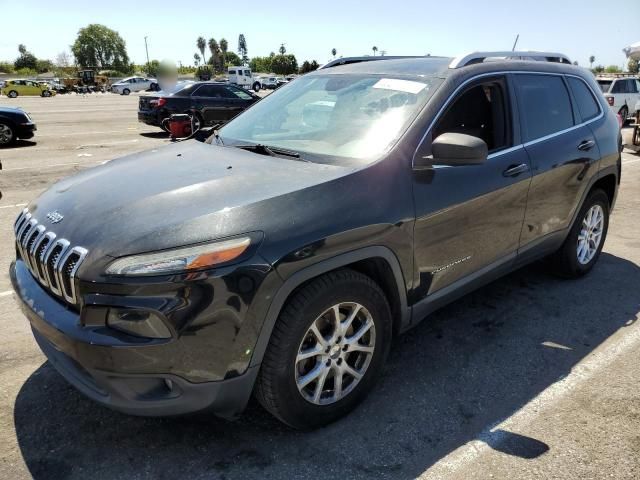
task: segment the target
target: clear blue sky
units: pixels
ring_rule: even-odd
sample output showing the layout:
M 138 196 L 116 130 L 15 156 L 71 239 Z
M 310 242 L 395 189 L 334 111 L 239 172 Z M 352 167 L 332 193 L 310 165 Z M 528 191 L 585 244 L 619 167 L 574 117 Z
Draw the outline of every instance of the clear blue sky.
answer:
M 267 55 L 284 42 L 288 52 L 296 55 L 300 63 L 306 59 L 324 63 L 331 57 L 330 50 L 335 47 L 342 56 L 370 54 L 374 45 L 392 55 L 454 55 L 475 50 L 511 49 L 516 33 L 520 34 L 519 48 L 564 52 L 582 65 L 588 65 L 588 57 L 593 53 L 597 64 L 622 66 L 626 60 L 621 48 L 640 40 L 640 0 L 619 0 L 612 2 L 597 0 L 456 0 L 378 0 L 358 1 L 342 0 L 304 1 L 283 0 L 253 2 L 192 0 L 188 1 L 151 0 L 147 1 L 96 0 L 82 1 L 30 0 L 0 0 L 0 60 L 13 60 L 17 55 L 17 44 L 23 42 L 36 57 L 53 59 L 72 44 L 79 28 L 91 23 L 102 23 L 119 32 L 126 42 L 130 58 L 137 63 L 145 63 L 144 36 L 148 36 L 150 59 L 170 59 L 192 65 L 196 38 L 200 36 L 228 39 L 231 50 L 236 50 L 238 35 L 244 32 L 250 56 Z

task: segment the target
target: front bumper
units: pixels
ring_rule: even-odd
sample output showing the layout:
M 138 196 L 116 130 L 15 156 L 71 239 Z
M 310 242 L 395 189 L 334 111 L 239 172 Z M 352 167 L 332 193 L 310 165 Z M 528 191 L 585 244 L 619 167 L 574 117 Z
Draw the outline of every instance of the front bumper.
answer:
M 170 348 L 171 343 L 149 342 L 145 344 L 131 344 L 111 332 L 106 327 L 90 329 L 80 324 L 80 315 L 50 296 L 31 275 L 22 261 L 18 260 L 10 266 L 10 278 L 21 308 L 31 324 L 35 339 L 48 360 L 66 380 L 91 399 L 103 405 L 125 413 L 146 416 L 168 416 L 208 410 L 224 418 L 233 418 L 243 410 L 250 396 L 258 370 L 258 366 L 249 368 L 242 374 L 225 380 L 202 382 L 192 382 L 171 372 L 170 365 L 178 363 L 180 359 L 162 357 L 162 351 L 169 355 L 176 350 Z M 125 369 L 121 366 L 134 364 L 131 368 Z M 142 373 L 135 373 L 136 367 Z

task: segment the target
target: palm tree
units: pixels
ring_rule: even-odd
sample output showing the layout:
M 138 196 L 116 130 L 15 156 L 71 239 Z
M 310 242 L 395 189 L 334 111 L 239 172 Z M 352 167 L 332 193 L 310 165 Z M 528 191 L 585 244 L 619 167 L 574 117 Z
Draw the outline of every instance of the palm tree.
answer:
M 208 46 L 211 53 L 211 63 L 213 67 L 214 72 L 216 71 L 218 63 L 218 61 L 219 55 L 218 57 L 219 48 L 218 44 L 214 38 L 210 38 L 208 42 Z
M 205 41 L 204 37 L 200 36 L 197 40 L 197 47 L 200 52 L 200 56 L 203 60 L 205 57 L 206 39 Z
M 279 49 L 279 53 L 282 55 L 284 55 L 286 53 L 286 49 L 284 43 L 282 43 Z
M 200 62 L 201 58 L 201 56 L 197 53 L 195 53 L 194 56 L 195 65 L 197 68 Z
M 589 58 L 590 66 L 591 70 L 593 68 L 593 64 L 595 61 L 595 56 L 591 55 Z
M 226 57 L 228 49 L 228 43 L 226 39 L 222 38 L 219 43 L 219 46 L 222 54 L 223 66 L 226 67 L 226 62 L 227 64 Z
M 377 51 L 378 51 L 378 47 L 377 46 L 373 46 L 372 48 L 373 52 L 373 56 L 375 56 Z
M 336 57 L 337 52 L 336 48 L 332 48 L 331 52 L 334 58 Z

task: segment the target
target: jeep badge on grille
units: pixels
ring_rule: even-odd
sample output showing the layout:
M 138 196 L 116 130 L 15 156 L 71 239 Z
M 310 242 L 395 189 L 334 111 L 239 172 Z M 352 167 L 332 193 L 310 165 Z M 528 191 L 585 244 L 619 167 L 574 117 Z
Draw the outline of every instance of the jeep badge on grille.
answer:
M 58 223 L 63 220 L 64 216 L 59 212 L 56 210 L 53 211 L 48 213 L 47 212 L 46 216 L 50 221 L 53 225 L 54 224 Z

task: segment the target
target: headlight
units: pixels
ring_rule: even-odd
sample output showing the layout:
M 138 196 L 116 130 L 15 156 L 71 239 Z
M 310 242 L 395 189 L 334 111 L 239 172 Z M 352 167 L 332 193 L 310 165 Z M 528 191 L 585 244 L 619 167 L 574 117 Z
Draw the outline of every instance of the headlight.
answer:
M 250 237 L 244 237 L 202 245 L 181 248 L 154 253 L 135 255 L 121 258 L 116 260 L 107 267 L 106 273 L 110 275 L 123 275 L 127 276 L 148 275 L 153 275 L 183 272 L 207 268 L 236 259 L 247 249 L 251 242 Z

